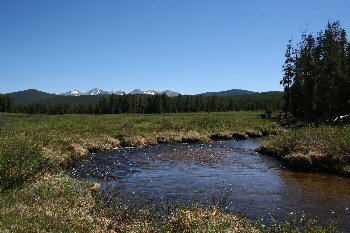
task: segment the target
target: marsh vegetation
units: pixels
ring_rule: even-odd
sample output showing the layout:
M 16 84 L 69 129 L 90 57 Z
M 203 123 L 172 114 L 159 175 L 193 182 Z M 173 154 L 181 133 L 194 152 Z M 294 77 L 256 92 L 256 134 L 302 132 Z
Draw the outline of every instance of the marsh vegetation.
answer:
M 300 224 L 296 224 L 292 221 L 276 226 L 266 226 L 235 214 L 229 213 L 215 207 L 207 209 L 202 206 L 195 205 L 191 207 L 181 206 L 174 208 L 169 218 L 160 211 L 153 211 L 152 207 L 144 206 L 135 212 L 127 208 L 121 203 L 113 209 L 106 208 L 100 198 L 100 187 L 93 182 L 78 180 L 67 174 L 67 169 L 78 160 L 98 151 L 108 151 L 125 146 L 144 147 L 158 143 L 171 142 L 209 142 L 215 139 L 239 139 L 280 133 L 279 124 L 259 118 L 256 112 L 232 112 L 230 113 L 209 113 L 146 115 L 72 115 L 58 116 L 36 115 L 2 114 L 0 118 L 1 143 L 0 156 L 1 187 L 2 191 L 0 195 L 0 229 L 16 232 L 31 231 L 69 231 L 84 232 L 88 231 L 145 232 L 200 232 L 209 230 L 215 232 L 230 231 L 246 232 L 259 231 L 272 232 L 277 229 L 291 229 L 302 231 Z M 322 228 L 310 220 L 311 223 L 301 225 L 320 232 L 325 232 L 327 228 Z M 109 215 L 112 211 L 115 215 Z
M 350 129 L 349 125 L 335 127 L 333 126 L 310 126 L 283 133 L 276 137 L 270 139 L 258 150 L 264 154 L 273 156 L 282 160 L 291 167 L 298 170 L 308 170 L 330 172 L 340 174 L 346 176 L 350 176 Z

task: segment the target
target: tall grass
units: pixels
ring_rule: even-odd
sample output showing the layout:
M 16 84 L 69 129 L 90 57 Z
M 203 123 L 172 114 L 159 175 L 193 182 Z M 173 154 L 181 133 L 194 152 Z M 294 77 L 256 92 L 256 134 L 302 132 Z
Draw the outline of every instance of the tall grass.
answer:
M 338 227 L 338 223 L 334 221 L 329 222 L 323 226 L 320 225 L 316 219 L 309 218 L 304 212 L 289 212 L 287 219 L 278 222 L 272 214 L 269 219 L 272 223 L 269 225 L 265 225 L 261 220 L 254 223 L 256 227 L 261 233 L 336 233 L 341 232 Z
M 43 171 L 47 164 L 47 159 L 43 156 L 42 149 L 41 145 L 36 142 L 33 138 L 20 135 L 13 135 L 11 136 L 4 136 L 0 138 L 0 189 L 5 190 L 13 188 L 21 185 L 29 180 L 34 179 L 39 173 Z
M 157 140 L 168 142 L 177 142 L 183 140 L 208 142 L 211 135 L 220 133 L 225 134 L 252 132 L 277 132 L 279 129 L 277 124 L 263 119 L 260 119 L 257 112 L 228 112 L 226 113 L 177 113 L 171 114 L 149 115 L 122 114 L 118 115 L 68 115 L 58 116 L 36 115 L 12 114 L 0 114 L 0 131 L 4 135 L 23 135 L 35 142 L 40 144 L 44 147 L 45 151 L 50 150 L 49 154 L 54 163 L 64 166 L 79 158 L 90 150 L 103 149 L 103 145 L 111 141 L 111 139 L 126 139 L 122 144 L 136 146 L 140 144 L 151 145 L 157 143 Z M 107 148 L 112 148 L 119 143 L 115 142 Z
M 79 115 L 57 116 L 9 114 L 0 114 L 0 188 L 4 192 L 0 192 L 0 232 L 7 232 L 186 232 L 284 232 L 275 230 L 280 228 L 267 228 L 252 221 L 233 214 L 226 213 L 217 208 L 205 209 L 199 206 L 185 207 L 176 208 L 170 215 L 165 215 L 153 208 L 142 206 L 132 209 L 119 205 L 110 210 L 105 206 L 101 206 L 96 194 L 100 190 L 93 184 L 75 180 L 65 174 L 55 166 L 65 167 L 73 160 L 91 151 L 105 149 L 104 144 L 108 144 L 107 150 L 119 145 L 116 136 L 130 140 L 134 137 L 140 140 L 153 142 L 153 138 L 162 138 L 171 137 L 178 142 L 177 135 L 187 140 L 204 138 L 211 134 L 217 134 L 222 135 L 248 132 L 252 134 L 279 131 L 278 124 L 258 118 L 258 113 L 246 112 L 235 112 L 233 113 L 201 113 L 179 114 L 145 115 Z M 49 169 L 50 173 L 45 173 Z
M 318 169 L 335 172 L 346 175 L 350 175 L 350 125 L 345 126 L 333 127 L 332 126 L 306 127 L 284 133 L 268 140 L 260 149 L 261 152 L 279 157 L 289 164 L 297 168 Z
M 103 217 L 97 217 L 94 213 L 95 200 L 92 194 L 92 186 L 87 183 L 75 180 L 63 174 L 52 176 L 46 176 L 39 180 L 30 184 L 24 184 L 21 189 L 17 188 L 10 192 L 0 193 L 0 232 L 105 232 L 108 224 Z

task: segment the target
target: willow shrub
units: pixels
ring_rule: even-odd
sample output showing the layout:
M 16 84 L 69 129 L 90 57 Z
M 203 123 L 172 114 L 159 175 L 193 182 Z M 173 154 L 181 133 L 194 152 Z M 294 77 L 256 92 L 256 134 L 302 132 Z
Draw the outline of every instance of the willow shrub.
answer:
M 34 139 L 25 136 L 15 135 L 7 136 L 0 137 L 0 190 L 4 191 L 8 189 L 14 188 L 21 185 L 27 181 L 32 179 L 44 169 L 46 162 L 44 155 L 43 157 L 42 147 L 40 144 L 36 143 Z

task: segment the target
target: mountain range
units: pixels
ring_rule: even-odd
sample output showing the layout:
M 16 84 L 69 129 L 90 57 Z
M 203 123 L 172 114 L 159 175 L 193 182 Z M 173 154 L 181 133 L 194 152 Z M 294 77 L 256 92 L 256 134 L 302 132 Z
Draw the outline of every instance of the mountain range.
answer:
M 113 94 L 117 95 L 136 94 L 143 94 L 152 95 L 161 94 L 165 94 L 172 97 L 180 94 L 181 93 L 169 90 L 161 91 L 159 92 L 154 90 L 150 90 L 144 91 L 140 89 L 136 89 L 132 91 L 129 93 L 127 93 L 121 90 L 115 91 L 106 91 L 102 89 L 96 88 L 93 89 L 85 93 L 78 90 L 69 91 L 61 94 L 59 95 L 69 96 L 73 96 L 92 95 L 106 95 Z
M 230 96 L 245 95 L 254 94 L 258 94 L 258 92 L 248 91 L 249 90 L 236 89 L 232 89 L 230 90 L 215 92 L 206 92 L 198 95 L 209 96 L 214 96 L 212 95 L 221 96 Z
M 121 90 L 117 91 L 106 91 L 102 89 L 96 88 L 93 89 L 85 93 L 78 90 L 69 91 L 65 93 L 59 94 L 61 95 L 68 96 L 72 96 L 93 95 L 106 95 L 113 94 L 117 95 L 136 94 L 144 94 L 148 95 L 165 94 L 171 97 L 177 96 L 181 93 L 169 90 L 162 91 L 148 90 L 145 91 L 140 89 L 135 89 L 131 92 L 127 93 Z M 214 96 L 212 95 L 221 96 L 231 96 L 242 95 L 257 94 L 258 92 L 251 91 L 239 89 L 233 89 L 229 90 L 216 92 L 207 92 L 199 94 L 197 95 L 210 96 Z
M 78 90 L 71 91 L 60 94 L 52 94 L 36 90 L 37 89 L 30 89 L 22 91 L 15 92 L 4 94 L 14 99 L 15 103 L 19 105 L 45 101 L 47 103 L 51 102 L 54 103 L 58 101 L 62 102 L 75 103 L 86 103 L 97 102 L 100 98 L 104 96 L 113 94 L 117 95 L 136 94 L 148 95 L 165 94 L 172 97 L 177 96 L 181 93 L 175 91 L 167 90 L 159 92 L 154 90 L 149 90 L 145 91 L 138 89 L 133 90 L 129 93 L 122 91 L 113 91 L 109 92 L 98 88 L 95 88 L 85 93 Z M 197 95 L 210 96 L 236 96 L 264 94 L 264 93 L 255 92 L 246 90 L 236 89 L 229 90 L 216 92 L 207 92 Z M 267 94 L 278 94 L 283 92 L 264 92 Z

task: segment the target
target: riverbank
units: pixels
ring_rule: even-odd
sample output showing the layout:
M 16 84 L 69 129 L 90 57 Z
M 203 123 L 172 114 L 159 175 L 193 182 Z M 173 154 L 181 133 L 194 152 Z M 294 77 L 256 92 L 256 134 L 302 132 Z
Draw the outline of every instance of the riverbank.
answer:
M 198 206 L 193 206 L 192 208 L 180 207 L 173 211 L 170 219 L 160 211 L 151 206 L 138 206 L 137 209 L 123 205 L 113 205 L 113 208 L 107 206 L 100 202 L 97 194 L 98 186 L 88 183 L 75 180 L 64 174 L 59 174 L 31 184 L 10 193 L 0 195 L 0 231 L 7 232 L 116 232 L 204 232 L 209 226 L 211 230 L 218 232 L 258 232 L 250 221 L 238 215 L 224 213 L 217 209 L 204 210 Z
M 129 147 L 144 147 L 154 145 L 160 143 L 171 143 L 188 142 L 208 143 L 213 140 L 222 139 L 243 139 L 259 137 L 279 133 L 280 129 L 276 123 L 266 120 L 260 118 L 257 112 L 228 112 L 224 113 L 191 113 L 151 115 L 119 114 L 121 115 L 67 115 L 57 116 L 39 115 L 5 114 L 0 114 L 0 130 L 2 141 L 11 141 L 11 138 L 20 136 L 36 142 L 39 146 L 43 148 L 44 153 L 50 161 L 51 165 L 64 168 L 68 166 L 78 159 L 94 152 L 109 151 L 122 146 Z
M 333 173 L 348 177 L 350 177 L 350 125 L 334 127 L 332 126 L 318 126 L 304 127 L 280 134 L 279 136 L 268 139 L 266 143 L 257 150 L 262 154 L 275 157 L 281 160 L 288 166 L 294 169 L 304 171 L 319 171 Z
M 262 218 L 271 218 L 272 225 L 267 226 L 261 221 L 250 220 L 243 216 L 226 212 L 218 207 L 205 208 L 199 204 L 194 203 L 190 206 L 174 206 L 170 208 L 170 212 L 165 213 L 163 210 L 151 205 L 137 206 L 129 206 L 116 203 L 105 202 L 99 198 L 99 186 L 93 183 L 78 181 L 62 173 L 43 177 L 37 181 L 10 192 L 0 193 L 0 232 L 115 232 L 119 233 L 128 232 L 137 232 L 144 233 L 153 232 L 157 233 L 168 232 L 238 232 L 242 233 L 263 232 L 279 232 L 283 233 L 296 232 L 313 232 L 317 233 L 332 232 L 340 232 L 334 222 L 321 226 L 314 220 L 309 218 L 303 213 L 290 213 L 289 218 L 279 222 L 269 215 Z
M 195 142 L 203 142 L 207 143 L 216 138 L 249 138 L 248 134 L 253 135 L 260 135 L 268 133 L 275 133 L 279 130 L 276 124 L 260 119 L 256 112 L 236 112 L 230 113 L 167 114 L 161 115 L 74 115 L 54 116 L 40 115 L 0 114 L 0 174 L 1 178 L 0 219 L 0 226 L 1 230 L 23 231 L 73 230 L 83 232 L 94 230 L 106 229 L 113 221 L 97 211 L 98 204 L 95 195 L 97 191 L 92 184 L 75 180 L 65 175 L 65 170 L 74 162 L 94 152 L 103 151 L 110 151 L 122 146 L 144 147 L 160 143 Z M 63 229 L 63 225 L 69 228 Z
M 53 231 L 98 232 L 105 231 L 126 232 L 162 232 L 166 230 L 174 232 L 187 232 L 204 231 L 209 228 L 222 232 L 251 232 L 257 229 L 258 225 L 251 221 L 233 214 L 224 213 L 218 210 L 191 209 L 181 208 L 172 213 L 172 218 L 168 219 L 163 216 L 157 218 L 148 216 L 148 208 L 141 208 L 137 220 L 129 221 L 129 212 L 121 211 L 120 218 L 113 218 L 106 213 L 106 208 L 102 208 L 98 197 L 99 189 L 98 184 L 76 180 L 66 174 L 66 169 L 74 162 L 94 152 L 112 150 L 122 146 L 144 147 L 160 143 L 193 142 L 209 142 L 216 139 L 228 139 L 232 138 L 241 139 L 279 133 L 280 129 L 276 123 L 258 118 L 257 112 L 232 112 L 228 113 L 166 114 L 162 115 L 80 115 L 58 116 L 7 114 L 0 114 L 0 174 L 1 178 L 0 207 L 0 230 L 14 232 L 44 232 Z

